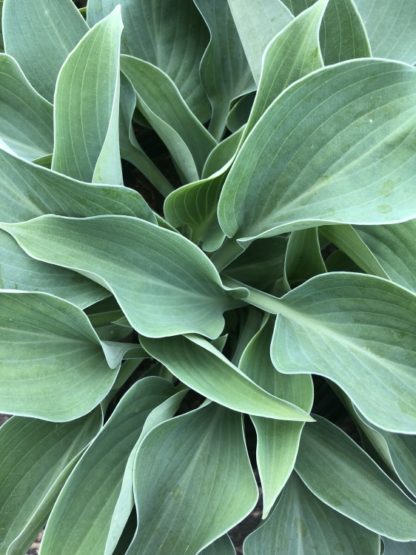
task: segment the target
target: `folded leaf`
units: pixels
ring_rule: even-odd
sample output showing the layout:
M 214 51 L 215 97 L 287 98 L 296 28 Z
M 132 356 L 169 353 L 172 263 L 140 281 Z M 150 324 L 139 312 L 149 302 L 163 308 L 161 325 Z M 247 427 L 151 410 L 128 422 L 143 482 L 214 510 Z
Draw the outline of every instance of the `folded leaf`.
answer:
M 363 19 L 369 37 L 373 55 L 375 56 L 399 60 L 412 64 L 416 63 L 416 39 L 413 30 L 416 23 L 416 12 L 414 8 L 414 3 L 410 0 L 396 0 L 392 2 L 388 0 L 354 0 Z
M 75 555 L 90 552 L 104 553 L 110 525 L 121 485 L 125 467 L 130 453 L 139 436 L 146 418 L 152 409 L 175 391 L 167 381 L 154 377 L 141 380 L 133 385 L 123 397 L 100 433 L 78 463 L 64 487 L 48 521 L 42 542 L 42 552 L 47 555 L 66 551 Z
M 55 141 L 52 164 L 52 169 L 80 180 L 116 184 L 122 183 L 119 144 L 119 135 L 120 41 L 122 26 L 120 9 L 116 8 L 110 15 L 90 30 L 68 56 L 60 71 L 57 81 L 54 102 Z
M 29 257 L 7 233 L 0 231 L 0 289 L 10 289 L 24 291 L 39 291 L 49 293 L 73 303 L 81 308 L 85 308 L 108 296 L 107 291 L 94 282 L 72 271 L 35 260 Z
M 296 16 L 308 8 L 316 2 L 316 0 L 282 0 L 285 4 L 292 12 L 295 16 Z
M 334 64 L 340 62 L 357 58 L 371 57 L 371 51 L 366 31 L 363 23 L 355 5 L 353 0 L 328 0 L 324 18 L 322 24 L 320 35 L 320 39 L 322 48 L 322 54 L 326 65 Z
M 252 76 L 227 0 L 194 0 L 195 4 L 201 13 L 210 31 L 210 40 L 201 62 L 201 77 L 212 108 L 212 114 L 209 128 L 215 138 L 220 139 L 224 131 L 230 107 L 231 101 L 255 88 Z
M 131 82 L 136 92 L 139 108 L 166 145 L 176 163 L 188 182 L 198 178 L 208 155 L 217 142 L 197 119 L 185 102 L 175 84 L 164 72 L 153 65 L 137 58 L 122 55 L 121 67 L 124 74 Z
M 134 216 L 154 222 L 155 218 L 152 212 L 140 194 L 133 190 L 118 186 L 104 185 L 93 185 L 79 181 L 26 161 L 0 149 L 0 222 L 16 222 L 28 220 L 44 214 L 55 214 L 81 217 L 104 214 L 122 214 Z
M 258 494 L 246 449 L 242 427 L 241 416 L 216 405 L 212 404 L 162 423 L 149 433 L 139 450 L 134 471 L 135 482 L 134 487 L 136 505 L 139 516 L 139 529 L 126 555 L 138 554 L 145 555 L 170 555 L 174 553 L 197 553 L 242 520 L 254 507 Z M 159 457 L 163 448 L 163 458 Z
M 387 226 L 363 226 L 354 228 L 375 257 L 389 278 L 396 283 L 416 293 L 416 219 L 408 222 Z
M 123 52 L 149 62 L 169 75 L 179 89 L 181 94 L 193 112 L 204 122 L 209 116 L 209 104 L 201 82 L 199 67 L 201 59 L 209 39 L 208 31 L 202 18 L 192 0 L 139 0 L 89 0 L 87 8 L 87 18 L 90 25 L 94 24 L 107 15 L 120 3 L 122 10 L 122 14 L 125 27 L 123 40 L 124 44 Z
M 220 334 L 224 325 L 223 312 L 231 306 L 232 302 L 223 287 L 216 269 L 206 256 L 194 245 L 181 236 L 139 219 L 120 216 L 106 216 L 81 219 L 44 216 L 21 224 L 3 224 L 2 228 L 11 234 L 29 255 L 39 260 L 74 270 L 92 279 L 112 292 L 132 327 L 145 336 L 162 337 L 187 333 L 199 333 L 214 339 Z
M 414 402 L 416 383 L 414 372 L 416 361 L 416 345 L 414 339 L 414 332 L 416 324 L 416 297 L 406 290 L 380 278 L 352 273 L 331 273 L 314 278 L 287 294 L 275 309 L 281 313 L 277 318 L 271 350 L 273 363 L 282 372 L 295 374 L 312 373 L 325 376 L 341 387 L 364 415 L 373 423 L 383 429 L 403 433 L 414 433 L 416 429 L 416 412 Z
M 220 538 L 213 543 L 208 547 L 201 551 L 201 555 L 235 555 L 236 553 L 235 549 L 232 542 L 229 537 L 230 536 L 225 535 Z
M 288 242 L 285 260 L 285 278 L 289 285 L 295 285 L 317 275 L 327 272 L 322 256 L 318 233 L 316 228 L 309 229 L 292 232 Z
M 310 420 L 308 413 L 291 403 L 274 396 L 257 385 L 228 360 L 207 341 L 195 336 L 158 339 L 141 338 L 141 342 L 146 351 L 170 370 L 179 380 L 199 393 L 214 401 L 235 411 L 282 420 L 292 420 L 304 422 Z
M 416 539 L 416 506 L 374 462 L 370 457 L 341 430 L 324 419 L 318 418 L 317 423 L 305 427 L 303 434 L 296 466 L 296 470 L 305 485 L 322 501 L 335 510 L 372 531 L 399 541 L 410 541 Z
M 74 305 L 51 295 L 42 293 L 28 293 L 2 290 L 0 294 L 0 325 L 2 332 L 0 343 L 0 411 L 11 414 L 34 417 L 57 422 L 75 419 L 89 412 L 106 396 L 116 377 L 116 372 L 109 368 L 100 340 L 83 312 Z
M 380 555 L 380 538 L 374 534 L 329 508 L 315 497 L 294 473 L 287 484 L 273 512 L 264 524 L 247 537 L 244 543 L 244 555 L 291 555 L 308 554 L 332 555 L 338 553 L 345 555 L 354 555 L 361 553 L 368 555 Z
M 265 519 L 285 485 L 294 467 L 304 423 L 294 422 L 280 422 L 266 418 L 252 417 L 257 436 L 257 444 L 256 459 L 262 486 L 263 500 L 263 517 Z M 264 389 L 277 397 L 284 399 L 309 413 L 312 407 L 313 397 L 313 384 L 310 376 L 286 376 L 276 371 L 273 366 L 270 357 L 270 344 L 273 328 L 270 319 L 251 340 L 244 351 L 240 360 L 240 366 L 247 376 Z
M 219 221 L 224 232 L 230 237 L 235 237 L 245 241 L 328 223 L 383 224 L 405 221 L 416 216 L 416 193 L 412 183 L 416 164 L 416 151 L 413 147 L 414 139 L 416 69 L 402 64 L 380 60 L 356 60 L 322 69 L 302 79 L 291 86 L 271 104 L 243 145 L 226 180 L 219 203 Z
M 16 417 L 11 418 L 0 429 L 0 449 L 2 460 L 0 471 L 0 552 L 10 555 L 17 555 L 26 552 L 44 523 L 62 486 L 82 451 L 95 436 L 101 425 L 101 411 L 96 411 L 80 419 L 68 423 L 56 424 L 28 418 Z
M 21 157 L 31 160 L 44 156 L 53 151 L 53 107 L 36 92 L 27 80 L 16 61 L 8 55 L 0 54 L 0 72 L 1 76 L 0 93 L 0 130 L 1 140 L 14 152 Z
M 88 30 L 87 25 L 71 0 L 4 0 L 3 15 L 3 30 L 6 52 L 15 58 L 34 87 L 49 101 L 53 101 L 56 80 L 58 73 L 68 54 L 77 44 Z

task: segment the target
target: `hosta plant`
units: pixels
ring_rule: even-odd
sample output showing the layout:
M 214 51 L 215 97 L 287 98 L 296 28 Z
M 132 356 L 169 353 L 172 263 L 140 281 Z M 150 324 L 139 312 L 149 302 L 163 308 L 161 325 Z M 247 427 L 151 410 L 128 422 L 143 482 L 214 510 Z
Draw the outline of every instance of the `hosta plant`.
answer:
M 0 412 L 13 416 L 0 428 L 0 555 L 23 555 L 42 529 L 41 555 L 232 555 L 236 548 L 245 555 L 404 555 L 416 553 L 416 234 L 416 6 L 412 0 L 91 0 L 82 8 L 71 0 L 3 0 L 0 70 Z

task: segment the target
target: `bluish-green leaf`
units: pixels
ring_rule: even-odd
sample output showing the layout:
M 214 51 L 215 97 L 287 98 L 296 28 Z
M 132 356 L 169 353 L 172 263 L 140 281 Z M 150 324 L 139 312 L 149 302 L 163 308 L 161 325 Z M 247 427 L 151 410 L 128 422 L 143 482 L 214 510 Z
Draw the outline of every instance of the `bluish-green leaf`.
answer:
M 327 223 L 384 224 L 410 220 L 416 216 L 416 191 L 413 185 L 413 177 L 416 167 L 416 150 L 413 145 L 415 133 L 416 69 L 403 64 L 379 60 L 355 60 L 319 70 L 295 83 L 271 104 L 243 145 L 226 180 L 219 203 L 219 218 L 222 229 L 228 236 L 247 241 L 257 237 L 265 237 Z
M 29 293 L 4 290 L 0 292 L 0 327 L 2 331 L 0 342 L 0 412 L 34 417 L 57 422 L 75 419 L 89 412 L 106 396 L 116 377 L 116 371 L 109 368 L 101 342 L 84 313 L 74 305 L 51 295 L 42 293 Z
M 252 76 L 227 0 L 194 0 L 195 4 L 201 13 L 206 22 L 210 32 L 210 41 L 202 59 L 200 71 L 203 83 L 212 107 L 212 114 L 209 128 L 213 135 L 219 140 L 222 136 L 225 128 L 231 101 L 255 88 Z
M 320 417 L 316 423 L 306 426 L 303 433 L 296 466 L 296 470 L 304 483 L 319 499 L 332 508 L 356 522 L 375 532 L 399 541 L 410 541 L 416 539 L 416 506 L 376 464 L 370 457 L 341 430 Z
M 88 27 L 71 0 L 4 0 L 3 13 L 3 33 L 6 52 L 15 58 L 34 87 L 49 101 L 53 101 L 56 80 L 60 69 L 66 58 L 88 30 Z
M 16 61 L 11 57 L 5 54 L 0 54 L 0 131 L 1 141 L 14 152 L 21 157 L 31 160 L 42 157 L 51 153 L 53 149 L 53 110 L 51 105 L 36 92 L 27 80 Z
M 207 341 L 195 336 L 158 339 L 141 339 L 142 346 L 155 358 L 165 366 L 181 381 L 199 393 L 216 402 L 233 410 L 250 414 L 281 420 L 291 420 L 304 422 L 310 420 L 309 414 L 291 402 L 279 398 L 267 392 L 232 364 L 217 350 Z
M 263 501 L 263 517 L 265 519 L 285 485 L 294 467 L 304 423 L 292 422 L 280 422 L 265 418 L 253 417 L 253 422 L 257 435 L 257 464 L 262 485 Z M 300 407 L 306 412 L 310 412 L 313 400 L 313 384 L 310 376 L 286 376 L 278 372 L 274 368 L 270 358 L 270 345 L 273 329 L 273 323 L 270 319 L 248 344 L 241 357 L 240 366 L 246 375 L 265 390 Z
M 285 488 L 273 512 L 265 523 L 248 536 L 244 544 L 244 555 L 332 555 L 336 553 L 340 555 L 380 555 L 380 541 L 379 537 L 329 508 L 310 492 L 294 473 Z
M 80 180 L 116 184 L 122 183 L 119 143 L 120 40 L 122 29 L 121 11 L 117 7 L 109 16 L 100 22 L 85 35 L 66 59 L 58 76 L 54 100 L 54 110 L 55 140 L 52 164 L 52 169 Z
M 200 14 L 191 0 L 139 0 L 88 0 L 88 24 L 94 24 L 107 15 L 119 4 L 121 5 L 123 21 L 125 26 L 123 52 L 149 62 L 163 71 L 174 81 L 181 94 L 191 109 L 203 122 L 209 118 L 209 104 L 201 82 L 199 67 L 201 60 L 209 39 L 209 34 L 205 24 Z
M 66 552 L 73 554 L 104 553 L 111 521 L 114 516 L 115 505 L 118 497 L 127 460 L 139 436 L 146 418 L 154 407 L 161 403 L 175 391 L 167 381 L 152 377 L 141 380 L 132 386 L 123 397 L 100 433 L 78 463 L 62 491 L 48 521 L 42 542 L 42 551 L 44 555 Z
M 14 417 L 0 428 L 0 449 L 2 461 L 0 469 L 0 550 L 6 555 L 19 555 L 26 552 L 44 523 L 62 486 L 82 451 L 96 435 L 101 425 L 101 411 L 97 410 L 84 418 L 67 423 L 56 424 L 30 418 Z
M 195 554 L 229 530 L 245 517 L 255 505 L 258 494 L 246 449 L 242 427 L 241 416 L 216 405 L 212 404 L 162 423 L 149 433 L 139 450 L 134 470 L 135 480 L 134 486 L 136 505 L 139 516 L 139 529 L 126 555 L 169 555 L 183 553 Z M 159 457 L 163 448 L 164 458 Z
M 214 339 L 220 334 L 224 325 L 223 312 L 232 306 L 232 301 L 223 287 L 216 269 L 207 257 L 194 245 L 179 235 L 139 219 L 120 216 L 105 216 L 81 219 L 44 216 L 21 224 L 3 224 L 2 228 L 9 232 L 29 255 L 39 260 L 74 270 L 92 279 L 112 292 L 133 328 L 143 335 L 151 337 L 162 337 L 184 333 L 199 333 Z

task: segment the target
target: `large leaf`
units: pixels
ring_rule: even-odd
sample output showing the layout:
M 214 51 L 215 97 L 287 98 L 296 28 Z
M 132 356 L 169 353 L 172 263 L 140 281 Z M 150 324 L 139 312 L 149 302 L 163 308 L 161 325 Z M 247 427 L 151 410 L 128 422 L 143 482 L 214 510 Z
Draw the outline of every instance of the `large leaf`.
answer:
M 20 156 L 32 160 L 50 154 L 53 148 L 53 107 L 35 91 L 27 80 L 15 60 L 8 55 L 0 54 L 0 73 L 1 77 L 0 88 L 0 130 L 1 140 L 13 151 Z
M 120 9 L 116 8 L 112 13 L 89 31 L 69 55 L 61 69 L 57 81 L 54 102 L 55 141 L 52 164 L 52 169 L 80 180 L 115 184 L 122 183 L 119 144 L 120 39 L 122 30 L 122 25 Z
M 356 273 L 338 272 L 319 275 L 291 291 L 281 299 L 252 290 L 247 301 L 267 312 L 278 314 L 271 349 L 272 359 L 276 368 L 284 373 L 297 374 L 311 373 L 327 377 L 339 386 L 370 422 L 383 429 L 400 433 L 416 433 L 416 412 L 414 400 L 416 388 L 416 345 L 414 339 L 414 332 L 416 325 L 416 296 L 407 290 L 381 278 Z
M 245 138 L 269 106 L 290 84 L 311 72 L 321 67 L 323 63 L 319 42 L 319 31 L 323 15 L 327 4 L 327 0 L 319 0 L 315 6 L 295 19 L 274 38 L 268 46 L 264 54 L 260 82 L 247 125 L 244 132 Z
M 78 181 L 21 159 L 0 149 L 0 222 L 16 222 L 28 220 L 44 214 L 55 214 L 81 217 L 105 214 L 122 214 L 130 216 L 134 216 L 154 222 L 155 218 L 150 209 L 140 194 L 132 190 L 120 186 L 100 185 L 93 185 Z
M 83 308 L 87 307 L 109 295 L 107 291 L 94 282 L 72 271 L 40 262 L 26 255 L 13 239 L 6 233 L 0 230 L 0 289 L 14 289 L 24 291 L 41 291 L 53 294 Z
M 173 158 L 185 177 L 188 181 L 197 180 L 208 155 L 216 143 L 212 136 L 197 119 L 185 102 L 175 84 L 163 71 L 148 62 L 129 56 L 123 55 L 121 63 L 121 67 L 123 72 L 131 82 L 137 94 L 139 108 L 169 149 Z
M 84 418 L 60 425 L 30 418 L 12 417 L 0 430 L 0 449 L 2 460 L 0 471 L 0 548 L 2 553 L 9 555 L 19 555 L 27 550 L 44 523 L 63 484 L 81 452 L 95 436 L 101 426 L 101 412 L 97 410 Z
M 71 0 L 4 0 L 3 15 L 3 30 L 6 52 L 15 58 L 34 87 L 48 100 L 53 101 L 56 80 L 58 73 L 68 54 L 76 46 L 88 29 L 87 25 Z
M 98 436 L 80 460 L 63 489 L 49 519 L 42 543 L 42 551 L 44 555 L 66 552 L 73 554 L 104 553 L 110 525 L 120 490 L 127 460 L 139 436 L 146 418 L 152 409 L 174 393 L 174 388 L 166 381 L 159 378 L 150 377 L 139 381 L 131 387 L 121 400 Z
M 416 151 L 413 147 L 415 130 L 416 70 L 403 64 L 379 60 L 356 60 L 322 69 L 292 85 L 274 101 L 250 134 L 240 151 L 224 185 L 219 205 L 219 216 L 221 227 L 228 236 L 248 241 L 255 237 L 265 237 L 327 223 L 385 224 L 409 220 L 416 215 L 416 192 L 412 182 L 416 164 Z
M 260 80 L 263 53 L 269 43 L 293 18 L 289 9 L 279 0 L 262 0 L 255 2 L 248 0 L 228 0 L 229 6 L 249 64 L 251 69 L 252 74 L 256 83 Z
M 193 0 L 204 18 L 210 31 L 210 41 L 201 63 L 201 75 L 203 83 L 212 107 L 212 114 L 209 128 L 215 137 L 219 140 L 223 134 L 232 100 L 254 89 L 255 87 L 250 69 L 228 4 L 227 0 Z
M 181 389 L 169 397 L 164 401 L 153 409 L 148 415 L 144 423 L 139 437 L 129 455 L 124 470 L 124 472 L 117 499 L 114 506 L 113 514 L 108 532 L 104 555 L 112 555 L 114 549 L 123 533 L 123 530 L 134 508 L 133 483 L 134 477 L 133 470 L 139 448 L 147 434 L 156 426 L 162 422 L 173 417 L 180 405 L 184 397 L 188 391 L 187 389 Z
M 335 63 L 356 58 L 371 57 L 371 51 L 365 28 L 353 0 L 329 0 L 322 25 L 320 35 L 323 57 L 326 65 L 335 64 Z
M 263 501 L 263 519 L 267 516 L 283 488 L 293 469 L 298 451 L 300 439 L 304 423 L 290 422 L 280 422 L 265 418 L 253 417 L 253 423 L 255 427 L 257 436 L 257 464 L 262 485 Z M 300 407 L 306 412 L 310 412 L 313 400 L 313 384 L 310 376 L 286 376 L 277 372 L 273 367 L 270 357 L 270 344 L 273 328 L 270 319 L 248 344 L 242 355 L 240 362 L 241 369 L 256 383 L 267 391 Z
M 296 466 L 296 470 L 304 483 L 320 500 L 345 516 L 373 531 L 399 541 L 410 541 L 416 539 L 416 506 L 374 462 L 370 457 L 341 430 L 324 419 L 318 417 L 318 422 L 305 427 L 303 434 Z
M 241 416 L 216 405 L 212 404 L 162 423 L 149 433 L 138 452 L 135 468 L 135 497 L 139 520 L 138 532 L 126 554 L 169 555 L 173 553 L 196 553 L 222 535 L 245 517 L 255 505 L 258 493 L 246 450 L 242 427 Z M 163 458 L 159 457 L 163 448 Z
M 399 60 L 412 64 L 416 63 L 416 39 L 414 33 L 414 29 L 416 22 L 416 14 L 415 5 L 412 0 L 396 0 L 392 2 L 389 0 L 354 0 L 364 21 L 367 32 L 369 36 L 372 51 L 375 56 Z
M 310 555 L 314 554 L 325 555 L 333 555 L 337 553 L 344 555 L 355 555 L 359 553 L 367 555 L 380 555 L 380 541 L 379 537 L 329 508 L 313 495 L 297 476 L 293 474 L 285 488 L 275 509 L 266 522 L 249 536 L 244 543 L 244 555 Z
M 182 382 L 201 394 L 218 403 L 236 411 L 283 420 L 310 421 L 309 415 L 294 404 L 274 396 L 258 386 L 231 363 L 207 341 L 192 335 L 189 338 L 181 337 L 158 339 L 141 339 L 142 346 L 155 358 L 165 366 Z
M 368 247 L 390 279 L 396 283 L 403 286 L 416 293 L 416 220 L 389 226 L 365 226 L 355 228 L 361 238 Z
M 33 417 L 59 422 L 77 418 L 92 410 L 108 393 L 116 377 L 116 372 L 110 369 L 103 351 L 103 346 L 84 313 L 74 305 L 51 295 L 42 293 L 28 293 L 3 290 L 0 294 L 0 326 L 2 330 L 0 345 L 0 412 Z
M 195 114 L 203 120 L 208 119 L 209 109 L 209 104 L 202 86 L 199 70 L 199 65 L 209 39 L 208 31 L 200 14 L 191 0 L 139 0 L 89 0 L 87 10 L 87 19 L 90 24 L 94 24 L 107 15 L 119 4 L 121 5 L 124 25 L 124 51 L 133 56 L 149 62 L 169 75 L 179 89 L 183 97 Z
M 112 292 L 133 328 L 148 337 L 162 337 L 184 333 L 199 333 L 215 339 L 224 327 L 223 311 L 232 306 L 222 285 L 218 273 L 207 257 L 194 245 L 180 235 L 138 219 L 120 216 L 106 216 L 81 219 L 44 216 L 24 223 L 3 225 L 4 229 L 11 233 L 28 254 L 39 260 L 71 269 L 86 275 Z

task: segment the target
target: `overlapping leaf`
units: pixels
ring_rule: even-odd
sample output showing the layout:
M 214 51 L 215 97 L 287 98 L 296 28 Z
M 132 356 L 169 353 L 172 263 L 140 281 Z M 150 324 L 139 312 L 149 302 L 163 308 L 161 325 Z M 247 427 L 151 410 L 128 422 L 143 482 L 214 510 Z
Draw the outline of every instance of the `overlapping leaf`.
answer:
M 29 255 L 39 260 L 74 270 L 92 279 L 112 292 L 133 328 L 148 337 L 162 337 L 184 333 L 198 333 L 213 338 L 220 334 L 224 325 L 223 312 L 233 304 L 222 286 L 218 273 L 207 257 L 194 245 L 180 235 L 139 219 L 120 216 L 106 216 L 81 219 L 44 216 L 21 224 L 3 225 Z M 80 243 L 84 247 L 79 250 Z
M 82 451 L 95 436 L 101 425 L 101 412 L 97 410 L 84 418 L 59 425 L 29 418 L 13 417 L 0 429 L 0 448 L 2 455 L 2 462 L 0 470 L 0 550 L 7 555 L 18 555 L 26 551 L 43 525 L 63 484 Z
M 265 237 L 327 223 L 385 224 L 409 220 L 416 215 L 416 195 L 413 185 L 413 177 L 416 161 L 416 152 L 413 147 L 414 133 L 416 71 L 409 66 L 393 62 L 374 60 L 358 60 L 335 65 L 316 72 L 294 84 L 272 103 L 243 145 L 226 180 L 219 204 L 219 218 L 222 229 L 228 236 L 246 240 L 256 237 Z
M 15 58 L 34 87 L 49 101 L 53 101 L 56 80 L 60 69 L 70 51 L 72 51 L 87 31 L 88 27 L 71 0 L 4 0 L 3 13 L 3 32 L 6 52 Z
M 170 420 L 156 427 L 145 439 L 138 453 L 135 469 L 135 497 L 139 520 L 138 531 L 126 555 L 138 553 L 142 555 L 170 555 L 174 553 L 197 553 L 222 535 L 246 516 L 255 505 L 258 493 L 248 457 L 242 430 L 241 416 L 216 405 L 212 404 Z M 160 445 L 163 445 L 164 458 L 160 458 Z
M 296 470 L 304 483 L 321 501 L 356 522 L 375 532 L 399 541 L 410 541 L 416 539 L 416 506 L 374 462 L 366 453 L 338 428 L 324 419 L 319 418 L 317 423 L 305 427 L 303 434 L 296 466 Z
M 183 383 L 212 400 L 231 409 L 250 414 L 282 420 L 291 420 L 304 422 L 310 420 L 308 413 L 290 402 L 279 398 L 271 394 L 247 377 L 208 342 L 196 336 L 187 337 L 177 337 L 151 340 L 142 338 L 142 345 L 152 356 L 161 362 Z
M 54 100 L 54 114 L 55 140 L 52 164 L 54 170 L 80 180 L 116 184 L 122 183 L 119 143 L 119 129 L 120 47 L 122 24 L 120 9 L 116 8 L 112 13 L 94 27 L 85 35 L 66 59 L 58 76 Z
M 18 155 L 31 160 L 50 154 L 53 149 L 53 113 L 52 106 L 36 92 L 27 80 L 16 61 L 6 54 L 0 54 L 0 131 L 1 141 L 9 148 Z
M 28 293 L 4 290 L 0 294 L 0 326 L 2 330 L 0 342 L 0 410 L 6 413 L 34 417 L 57 422 L 72 420 L 89 412 L 105 397 L 116 377 L 116 371 L 109 368 L 102 344 L 84 313 L 74 305 L 56 297 L 42 293 Z

